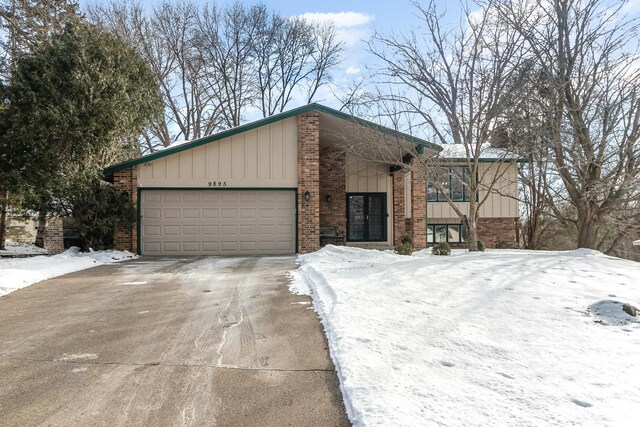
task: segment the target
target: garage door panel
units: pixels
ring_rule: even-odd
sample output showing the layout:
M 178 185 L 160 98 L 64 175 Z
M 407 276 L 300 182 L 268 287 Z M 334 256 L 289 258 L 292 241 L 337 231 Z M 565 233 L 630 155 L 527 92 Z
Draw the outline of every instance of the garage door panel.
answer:
M 175 219 L 180 218 L 180 209 L 174 208 L 164 208 L 162 211 L 162 217 L 166 219 Z
M 181 247 L 180 242 L 170 242 L 164 241 L 162 247 L 162 251 L 165 252 L 173 252 L 177 253 L 180 252 Z
M 162 246 L 160 242 L 143 242 L 142 249 L 143 253 L 158 253 L 162 252 Z
M 209 241 L 207 242 L 203 242 L 202 244 L 202 248 L 203 252 L 213 252 L 211 253 L 219 252 L 220 250 L 219 246 L 219 242 L 215 241 L 216 242 Z
M 214 236 L 218 235 L 219 231 L 219 226 L 215 225 L 203 225 L 202 228 L 202 235 L 205 236 Z
M 183 236 L 197 236 L 201 234 L 200 227 L 199 225 L 184 225 L 182 228 L 182 232 Z
M 143 227 L 143 234 L 149 236 L 161 236 L 161 226 L 157 225 L 147 225 Z
M 201 193 L 201 200 L 205 203 L 215 203 L 219 202 L 219 197 L 220 193 L 215 191 L 206 191 L 208 192 Z
M 141 246 L 143 254 L 151 255 L 192 254 L 231 255 L 288 254 L 295 252 L 295 192 L 290 190 L 143 190 L 141 195 L 142 209 Z
M 217 208 L 203 208 L 202 211 L 202 218 L 218 218 L 219 216 L 219 209 Z
M 201 194 L 197 192 L 190 191 L 188 192 L 184 192 L 182 196 L 182 200 L 186 203 L 195 202 L 199 202 L 201 198 Z
M 181 235 L 180 230 L 180 226 L 178 225 L 167 225 L 162 227 L 162 236 L 179 236 Z
M 194 208 L 184 208 L 183 210 L 182 208 L 183 218 L 188 219 L 199 219 L 200 217 L 200 209 Z
M 197 253 L 201 252 L 200 242 L 183 242 L 182 247 L 183 251 L 186 252 L 193 252 Z
M 165 192 L 164 195 L 163 201 L 166 203 L 175 203 L 180 202 L 181 198 L 181 193 L 177 192 Z

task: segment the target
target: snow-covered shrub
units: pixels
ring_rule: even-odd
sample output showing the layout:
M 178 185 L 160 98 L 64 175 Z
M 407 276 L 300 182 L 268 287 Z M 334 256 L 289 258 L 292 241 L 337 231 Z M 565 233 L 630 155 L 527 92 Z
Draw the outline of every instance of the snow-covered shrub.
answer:
M 477 248 L 479 251 L 484 252 L 485 250 L 485 245 L 483 241 L 481 240 L 477 240 Z
M 402 243 L 395 246 L 395 252 L 400 255 L 411 255 L 413 251 L 412 245 L 409 243 Z
M 446 242 L 441 242 L 432 247 L 432 254 L 435 255 L 450 255 L 451 253 L 451 249 L 450 245 Z

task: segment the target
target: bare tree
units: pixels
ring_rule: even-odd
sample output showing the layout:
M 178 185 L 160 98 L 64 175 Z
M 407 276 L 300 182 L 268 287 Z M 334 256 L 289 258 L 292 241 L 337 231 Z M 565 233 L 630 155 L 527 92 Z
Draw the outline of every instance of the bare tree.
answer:
M 343 46 L 336 38 L 334 26 L 315 24 L 296 17 L 288 18 L 270 11 L 262 4 L 251 6 L 235 3 L 227 7 L 219 7 L 214 4 L 200 6 L 192 1 L 176 3 L 166 2 L 155 5 L 147 11 L 138 3 L 127 0 L 118 0 L 107 5 L 96 3 L 88 8 L 88 16 L 92 21 L 117 33 L 138 49 L 154 70 L 163 92 L 166 108 L 164 120 L 149 127 L 145 139 L 146 150 L 153 151 L 157 145 L 166 146 L 179 139 L 189 140 L 205 136 L 219 130 L 239 126 L 250 108 L 257 108 L 264 117 L 284 111 L 294 99 L 311 102 L 321 87 L 331 82 L 331 72 L 341 60 Z
M 253 68 L 252 46 L 254 34 L 256 30 L 256 23 L 252 13 L 238 2 L 228 8 L 220 10 L 214 6 L 205 6 L 201 11 L 198 21 L 198 36 L 195 41 L 202 63 L 206 65 L 204 73 L 200 76 L 213 91 L 218 95 L 216 101 L 220 107 L 221 118 L 225 127 L 230 128 L 241 125 L 243 112 L 255 101 L 255 72 Z
M 463 148 L 455 162 L 437 157 L 416 156 L 414 161 L 431 184 L 435 186 L 460 218 L 467 231 L 470 250 L 476 250 L 479 209 L 495 189 L 496 184 L 506 173 L 508 164 L 497 162 L 493 168 L 481 168 L 482 158 L 486 156 L 492 133 L 517 91 L 522 39 L 518 32 L 502 25 L 490 9 L 484 8 L 473 14 L 465 9 L 464 18 L 456 28 L 443 28 L 443 15 L 436 10 L 435 2 L 431 1 L 425 6 L 413 2 L 424 27 L 424 33 L 410 31 L 403 35 L 389 37 L 377 34 L 370 44 L 370 50 L 382 63 L 381 75 L 385 77 L 384 83 L 397 87 L 386 98 L 400 105 L 400 110 L 412 116 L 416 126 L 424 128 L 435 142 L 443 145 L 453 143 Z M 455 167 L 457 185 L 462 185 L 471 196 L 466 204 L 469 209 L 462 209 L 451 198 L 442 178 L 451 174 Z
M 131 45 L 135 47 L 152 68 L 161 89 L 165 105 L 165 114 L 163 119 L 150 125 L 143 136 L 146 151 L 153 151 L 160 147 L 165 147 L 178 140 L 188 140 L 202 137 L 221 127 L 220 107 L 216 94 L 203 77 L 207 72 L 195 41 L 199 34 L 198 7 L 192 3 L 171 3 L 165 2 L 157 4 L 150 11 L 146 11 L 139 3 L 126 1 L 105 4 L 92 4 L 86 11 L 91 21 L 119 35 Z
M 340 56 L 343 48 L 342 43 L 337 41 L 334 28 L 325 24 L 312 24 L 301 18 L 282 19 L 274 16 L 270 25 L 262 27 L 254 41 L 254 51 L 258 64 L 257 82 L 260 101 L 260 109 L 264 117 L 284 111 L 289 103 L 297 96 L 303 96 L 308 103 L 313 100 L 319 88 L 331 81 L 331 71 L 340 61 Z
M 579 247 L 598 248 L 604 222 L 640 199 L 640 143 L 640 115 L 639 22 L 623 14 L 624 2 L 612 8 L 611 3 L 603 0 L 571 0 L 531 1 L 491 0 L 491 7 L 499 11 L 501 20 L 518 33 L 526 42 L 527 50 L 544 76 L 546 106 L 540 110 L 549 126 L 545 131 L 549 146 L 549 162 L 554 166 L 549 172 L 557 175 L 562 183 L 561 188 L 549 187 L 553 194 L 547 199 L 556 217 L 577 229 L 577 243 Z M 576 209 L 563 209 L 566 201 Z

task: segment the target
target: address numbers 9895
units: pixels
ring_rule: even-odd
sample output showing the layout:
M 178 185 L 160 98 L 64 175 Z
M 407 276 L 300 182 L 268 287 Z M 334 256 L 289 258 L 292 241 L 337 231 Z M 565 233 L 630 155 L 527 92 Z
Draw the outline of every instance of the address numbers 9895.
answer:
M 208 182 L 208 184 L 209 187 L 225 187 L 227 186 L 227 182 L 225 181 L 212 181 Z

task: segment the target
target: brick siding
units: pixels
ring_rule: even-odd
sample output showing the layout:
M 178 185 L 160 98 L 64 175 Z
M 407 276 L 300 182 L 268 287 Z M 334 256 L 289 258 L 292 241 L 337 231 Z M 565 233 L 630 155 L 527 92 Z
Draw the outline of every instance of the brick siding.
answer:
M 401 243 L 402 236 L 407 233 L 407 230 L 405 216 L 405 177 L 406 172 L 404 170 L 400 170 L 393 173 L 392 177 L 393 183 L 393 239 L 394 245 Z
M 495 248 L 497 242 L 503 242 L 508 247 L 516 247 L 516 236 L 517 218 L 479 218 L 477 227 L 478 229 L 478 238 L 484 242 L 487 248 Z
M 135 208 L 137 204 L 137 169 L 134 167 L 122 171 L 114 172 L 113 181 L 114 188 L 119 191 L 128 193 L 128 197 Z M 116 227 L 114 234 L 114 247 L 119 250 L 126 250 L 135 253 L 137 252 L 137 225 L 135 222 L 132 227 L 127 227 L 120 225 Z
M 339 153 L 328 147 L 322 147 L 320 150 L 320 182 L 322 183 L 320 193 L 320 226 L 327 226 L 334 227 L 339 234 L 346 235 L 346 172 L 345 168 L 346 162 L 346 157 L 344 153 Z M 327 197 L 331 197 L 331 201 L 327 202 Z
M 411 175 L 411 189 L 412 209 L 411 228 L 411 237 L 414 250 L 420 250 L 426 248 L 426 182 L 422 174 L 413 172 Z
M 316 251 L 320 246 L 320 167 L 319 163 L 320 151 L 319 116 L 317 111 L 311 111 L 297 116 L 298 151 L 298 253 L 306 253 Z M 310 201 L 305 201 L 305 192 L 310 194 Z
M 61 218 L 54 218 L 47 221 L 45 230 L 44 241 L 44 248 L 48 250 L 51 254 L 55 254 L 60 253 L 64 251 L 63 223 Z

